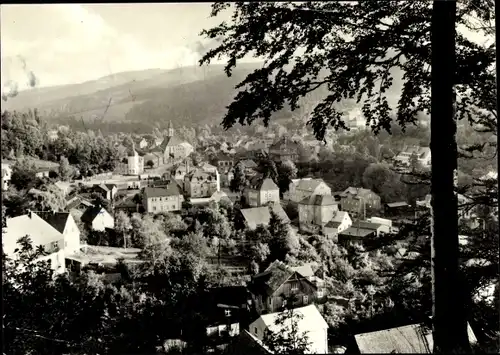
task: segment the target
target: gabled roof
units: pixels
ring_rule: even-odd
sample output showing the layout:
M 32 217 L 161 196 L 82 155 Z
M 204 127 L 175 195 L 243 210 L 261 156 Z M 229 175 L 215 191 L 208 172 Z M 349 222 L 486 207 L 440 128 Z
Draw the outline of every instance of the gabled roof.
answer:
M 80 196 L 76 196 L 76 197 L 71 198 L 69 202 L 67 204 L 65 209 L 68 210 L 74 209 L 75 208 L 81 204 L 82 204 L 88 207 L 93 206 L 93 205 L 91 202 Z
M 81 217 L 81 221 L 85 223 L 92 223 L 97 216 L 102 213 L 107 213 L 109 214 L 103 207 L 99 206 L 93 206 L 86 209 L 86 210 Z
M 324 206 L 328 206 L 337 205 L 338 204 L 331 195 L 313 195 L 311 196 L 306 198 L 299 202 L 300 204 L 309 205 Z
M 169 147 L 180 145 L 183 141 L 179 139 L 179 138 L 175 136 L 169 137 L 167 135 L 163 141 L 157 148 L 161 149 L 161 151 L 165 151 L 166 148 Z
M 274 181 L 270 178 L 263 178 L 263 174 L 257 174 L 250 179 L 249 183 L 251 188 L 257 190 L 264 191 L 268 191 L 279 190 L 279 188 Z
M 414 324 L 405 326 L 378 331 L 355 335 L 355 340 L 361 354 L 374 353 L 384 354 L 397 353 L 406 353 L 423 354 L 421 353 L 431 354 L 433 350 L 433 341 L 432 332 L 429 328 L 422 324 Z M 470 343 L 477 342 L 476 338 L 469 324 L 468 323 L 467 328 Z
M 277 263 L 273 263 L 263 272 L 254 276 L 251 283 L 250 288 L 253 291 L 258 294 L 265 294 L 270 295 L 274 293 L 278 288 L 290 278 L 295 272 L 289 269 L 286 265 Z
M 166 187 L 167 188 L 145 187 L 144 192 L 144 194 L 147 199 L 152 198 L 158 197 L 175 196 L 181 195 L 177 184 L 175 183 L 170 182 Z
M 3 249 L 8 255 L 13 253 L 16 248 L 19 248 L 17 243 L 18 239 L 28 235 L 35 246 L 44 245 L 61 240 L 63 237 L 62 233 L 38 216 L 33 212 L 12 218 L 7 219 L 7 227 L 6 227 L 2 237 Z
M 299 190 L 310 192 L 314 192 L 317 187 L 322 183 L 324 183 L 325 182 L 321 179 L 312 179 L 308 178 L 310 179 L 300 179 L 298 182 L 296 189 Z
M 259 224 L 268 225 L 271 217 L 270 209 L 272 209 L 275 214 L 283 221 L 287 223 L 290 221 L 286 213 L 282 207 L 280 203 L 274 203 L 269 206 L 265 206 L 250 208 L 242 209 L 240 210 L 246 222 L 250 229 L 255 229 Z
M 321 315 L 316 306 L 311 304 L 307 306 L 294 309 L 293 312 L 302 316 L 300 320 L 298 320 L 297 325 L 299 333 L 312 333 L 317 330 L 328 329 L 328 324 Z M 283 326 L 288 328 L 291 324 L 292 320 L 290 319 L 285 320 L 284 325 L 276 325 L 276 320 L 282 312 L 273 313 L 262 315 L 260 317 L 268 329 L 274 332 L 279 332 Z
M 54 228 L 61 233 L 63 233 L 67 223 L 70 216 L 70 212 L 36 212 L 37 215 Z
M 363 188 L 349 187 L 347 189 L 343 191 L 340 195 L 343 197 L 345 197 L 349 195 L 355 197 L 362 198 L 367 197 L 371 194 L 378 196 L 371 191 L 371 190 Z

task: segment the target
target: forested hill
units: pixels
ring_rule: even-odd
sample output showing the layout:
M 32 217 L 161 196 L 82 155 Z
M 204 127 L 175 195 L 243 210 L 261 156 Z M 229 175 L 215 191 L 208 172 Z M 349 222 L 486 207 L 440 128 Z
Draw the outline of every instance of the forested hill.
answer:
M 41 116 L 55 123 L 71 123 L 81 125 L 83 120 L 88 128 L 103 128 L 107 131 L 128 131 L 127 127 L 134 127 L 140 131 L 149 131 L 151 127 L 164 125 L 170 120 L 177 126 L 194 126 L 206 124 L 219 124 L 226 111 L 226 107 L 237 93 L 235 86 L 251 72 L 260 67 L 261 63 L 244 63 L 238 65 L 230 77 L 225 76 L 222 65 L 211 65 L 207 67 L 192 66 L 170 70 L 154 69 L 136 72 L 117 73 L 100 79 L 77 84 L 35 89 L 19 93 L 17 97 L 2 103 L 2 110 L 23 110 L 36 108 Z M 319 89 L 306 99 L 309 108 L 325 95 L 327 91 Z M 275 114 L 275 118 L 288 118 L 293 114 L 286 108 Z M 341 105 L 347 110 L 354 106 L 354 102 L 347 101 Z M 394 87 L 394 97 L 400 94 L 397 83 Z

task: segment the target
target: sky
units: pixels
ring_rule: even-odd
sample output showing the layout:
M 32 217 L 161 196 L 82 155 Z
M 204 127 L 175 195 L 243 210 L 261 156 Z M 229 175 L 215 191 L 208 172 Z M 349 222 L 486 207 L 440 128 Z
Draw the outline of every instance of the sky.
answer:
M 216 25 L 225 20 L 229 20 L 230 12 L 223 12 L 216 18 L 210 18 L 210 3 L 185 3 L 145 4 L 52 4 L 2 5 L 0 10 L 1 38 L 1 65 L 2 93 L 14 82 L 17 90 L 23 90 L 34 86 L 41 87 L 77 83 L 96 79 L 113 73 L 157 68 L 166 69 L 195 65 L 210 41 L 198 36 L 201 30 Z M 244 61 L 254 60 L 250 58 Z
M 166 69 L 195 65 L 208 41 L 198 35 L 203 28 L 209 28 L 227 19 L 228 15 L 210 18 L 210 3 L 169 3 L 167 4 L 85 4 L 1 5 L 1 65 L 2 88 L 9 79 L 19 84 L 19 91 L 28 88 L 33 84 L 40 87 L 82 82 L 106 76 L 113 73 L 157 68 Z

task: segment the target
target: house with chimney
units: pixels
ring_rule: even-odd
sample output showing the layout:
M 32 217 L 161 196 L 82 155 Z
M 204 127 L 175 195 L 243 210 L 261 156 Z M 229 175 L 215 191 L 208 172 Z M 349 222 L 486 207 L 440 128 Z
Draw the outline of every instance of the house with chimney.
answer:
M 247 205 L 252 207 L 256 207 L 263 206 L 271 202 L 279 203 L 280 199 L 279 192 L 279 188 L 274 181 L 270 178 L 265 178 L 260 175 L 256 175 L 250 179 L 249 184 L 243 191 L 243 195 Z
M 275 213 L 284 223 L 290 223 L 290 219 L 286 213 L 283 209 L 280 203 L 270 203 L 265 206 L 248 208 L 240 209 L 238 215 L 237 213 L 236 222 L 237 228 L 241 228 L 245 225 L 252 230 L 256 229 L 258 225 L 268 226 L 271 218 L 271 212 Z
M 200 165 L 200 167 L 190 169 L 189 164 L 185 165 L 188 169 L 184 177 L 184 191 L 186 196 L 192 198 L 200 198 L 211 197 L 216 191 L 220 191 L 220 177 L 216 167 L 206 163 Z
M 73 218 L 69 212 L 36 212 L 28 211 L 27 214 L 11 218 L 7 218 L 2 239 L 4 253 L 11 258 L 16 256 L 15 250 L 19 247 L 18 240 L 25 236 L 29 236 L 31 243 L 34 248 L 42 247 L 47 255 L 40 257 L 39 261 L 45 260 L 50 262 L 51 267 L 55 272 L 60 273 L 65 272 L 65 255 L 79 251 L 80 247 L 80 231 Z
M 288 160 L 293 161 L 297 161 L 300 155 L 300 147 L 298 143 L 289 139 L 288 137 L 284 136 L 275 143 L 269 147 L 269 157 L 275 161 L 284 161 Z
M 307 197 L 298 203 L 299 221 L 299 228 L 301 231 L 312 232 L 322 232 L 326 224 L 332 220 L 335 214 L 339 211 L 338 204 L 331 195 L 312 195 Z
M 269 267 L 262 272 L 254 276 L 248 285 L 254 307 L 257 314 L 271 313 L 283 310 L 284 307 L 292 308 L 296 308 L 308 305 L 323 299 L 325 295 L 322 287 L 319 291 L 317 286 L 307 277 L 303 275 L 299 272 L 289 267 L 283 263 L 278 261 L 270 264 Z
M 341 192 L 338 196 L 340 200 L 340 204 L 341 210 L 348 212 L 352 216 L 357 216 L 355 217 L 363 216 L 363 219 L 366 219 L 366 214 L 367 210 L 373 211 L 374 210 L 378 210 L 382 207 L 381 204 L 381 198 L 371 190 L 363 188 L 349 187 L 345 191 Z
M 285 200 L 289 200 L 298 203 L 306 198 L 308 198 L 314 195 L 331 195 L 331 188 L 321 179 L 305 178 L 300 179 L 293 179 L 289 185 L 289 190 L 283 194 Z
M 151 213 L 155 214 L 163 212 L 169 212 L 180 211 L 182 208 L 182 203 L 184 198 L 178 185 L 175 181 L 171 181 L 164 187 L 145 187 L 143 193 L 143 206 L 146 213 Z

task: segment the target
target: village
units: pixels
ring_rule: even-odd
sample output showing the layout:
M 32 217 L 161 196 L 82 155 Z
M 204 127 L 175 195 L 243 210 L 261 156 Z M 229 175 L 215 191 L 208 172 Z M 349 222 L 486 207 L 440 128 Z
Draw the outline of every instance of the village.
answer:
M 231 222 L 236 230 L 257 234 L 265 228 L 285 227 L 285 235 L 290 234 L 310 242 L 319 235 L 340 246 L 369 250 L 374 243 L 398 235 L 405 226 L 412 225 L 430 210 L 430 195 L 424 195 L 412 206 L 406 201 L 383 202 L 380 196 L 371 190 L 360 186 L 350 186 L 341 191 L 335 191 L 320 177 L 297 177 L 295 173 L 285 178 L 286 190 L 282 192 L 283 179 L 272 172 L 278 166 L 297 163 L 301 154 L 297 138 L 264 133 L 249 139 L 240 138 L 233 144 L 222 143 L 209 137 L 198 141 L 196 147 L 178 137 L 171 122 L 164 138 L 137 137 L 127 148 L 127 158 L 118 164 L 114 172 L 70 181 L 57 181 L 53 184 L 62 191 L 66 202 L 63 210 L 30 210 L 25 214 L 7 219 L 3 237 L 4 253 L 14 256 L 19 238 L 29 234 L 34 245 L 44 246 L 46 253 L 40 260 L 48 260 L 56 275 L 67 273 L 75 275 L 91 269 L 101 275 L 106 282 L 116 282 L 122 277 L 116 266 L 122 262 L 132 267 L 144 262 L 139 256 L 146 245 L 139 245 L 130 239 L 133 223 L 123 221 L 135 218 L 166 216 L 178 220 L 194 217 L 203 210 L 223 211 L 224 221 L 211 220 L 213 224 Z M 216 244 L 204 258 L 211 269 L 223 272 L 223 278 L 238 280 L 229 286 L 212 287 L 208 292 L 203 312 L 207 312 L 206 333 L 214 347 L 228 346 L 230 337 L 253 344 L 266 354 L 266 347 L 262 342 L 264 333 L 287 305 L 302 315 L 301 327 L 313 334 L 312 353 L 345 352 L 347 346 L 328 342 L 328 325 L 322 316 L 325 303 L 345 305 L 352 301 L 325 284 L 326 271 L 322 263 L 278 260 L 262 263 L 246 250 L 257 241 L 224 236 L 219 235 L 211 241 Z M 431 165 L 429 148 L 408 146 L 393 157 L 391 163 L 395 170 L 407 169 L 416 162 L 423 172 Z M 392 257 L 394 263 L 419 258 L 419 253 L 413 250 L 409 242 L 398 241 Z M 363 352 L 375 352 L 371 340 L 376 333 L 355 335 L 356 346 Z M 35 173 L 37 178 L 48 178 L 52 171 L 58 171 L 58 164 L 41 162 Z M 2 190 L 8 191 L 12 171 L 10 164 L 2 161 Z M 474 228 L 480 223 L 474 211 L 463 210 L 460 219 Z M 402 332 L 413 338 L 419 331 L 419 324 L 389 330 L 395 333 Z M 307 145 L 313 157 L 322 143 L 316 141 Z M 179 338 L 167 344 L 186 347 L 186 343 Z M 163 239 L 146 242 L 160 244 L 170 242 L 165 234 Z M 459 194 L 460 203 L 467 203 L 467 198 Z M 34 188 L 27 193 L 37 195 Z M 460 239 L 467 244 L 467 236 Z M 232 238 L 232 246 L 226 244 Z M 267 267 L 259 270 L 259 264 Z

